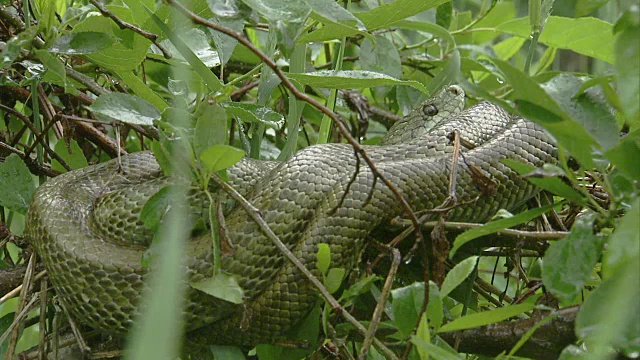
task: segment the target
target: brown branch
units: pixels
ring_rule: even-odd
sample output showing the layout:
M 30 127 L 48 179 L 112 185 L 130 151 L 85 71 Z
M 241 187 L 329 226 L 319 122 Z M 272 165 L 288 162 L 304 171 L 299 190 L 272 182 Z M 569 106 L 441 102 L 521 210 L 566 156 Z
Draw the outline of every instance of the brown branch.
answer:
M 440 336 L 452 346 L 456 342 L 456 338 L 460 338 L 459 351 L 464 353 L 479 354 L 492 357 L 509 350 L 514 347 L 527 332 L 540 321 L 539 317 L 527 319 L 502 322 L 490 325 L 462 331 L 444 333 Z M 540 360 L 557 359 L 563 348 L 577 341 L 574 331 L 574 323 L 579 307 L 572 307 L 559 310 L 551 314 L 556 317 L 539 327 L 531 337 L 519 350 L 515 355 L 535 358 Z
M 393 286 L 396 274 L 402 258 L 399 250 L 380 243 L 374 243 L 389 253 L 392 259 L 392 263 L 389 270 L 378 301 L 374 310 L 371 320 L 369 328 L 365 336 L 358 359 L 361 360 L 367 359 L 368 353 L 376 332 L 384 310 L 387 303 L 387 300 Z
M 24 115 L 14 109 L 4 105 L 0 103 L 0 109 L 10 113 L 20 119 L 31 131 L 35 135 L 36 139 L 33 143 L 37 143 L 39 142 L 50 157 L 56 160 L 66 168 L 71 169 L 64 159 L 63 159 L 44 142 L 44 130 L 42 133 L 38 132 L 35 126 L 26 115 Z M 23 154 L 23 159 L 30 159 L 29 153 L 25 151 Z M 32 150 L 33 147 L 31 147 L 27 150 Z
M 349 143 L 368 165 L 372 172 L 375 178 L 379 178 L 391 191 L 409 217 L 414 227 L 416 236 L 419 241 L 424 241 L 420 228 L 419 222 L 413 210 L 400 191 L 385 177 L 379 171 L 371 159 L 366 153 L 363 147 L 352 136 L 340 116 L 313 98 L 300 91 L 288 78 L 277 65 L 276 63 L 241 34 L 232 30 L 222 27 L 203 18 L 192 12 L 175 0 L 164 0 L 181 11 L 195 23 L 201 25 L 205 26 L 229 36 L 235 39 L 245 46 L 255 54 L 281 79 L 282 83 L 297 99 L 308 103 L 332 119 L 334 124 Z
M 40 165 L 31 158 L 25 156 L 24 152 L 0 141 L 0 148 L 16 154 L 21 157 L 21 158 L 30 170 L 32 174 L 37 175 L 44 175 L 50 177 L 55 177 L 61 173 L 56 170 L 54 170 L 47 166 Z
M 99 2 L 96 0 L 90 0 L 91 4 L 92 4 L 106 17 L 110 18 L 122 29 L 127 29 L 131 30 L 135 32 L 154 43 L 155 46 L 162 52 L 164 57 L 168 59 L 172 57 L 172 54 L 163 46 L 158 42 L 158 35 L 147 31 L 137 26 L 130 23 L 124 21 L 118 17 L 106 8 Z
M 548 232 L 530 231 L 511 229 L 503 229 L 491 234 L 493 236 L 501 237 L 510 240 L 530 242 L 549 241 L 560 240 L 570 233 L 566 231 L 554 231 Z M 445 222 L 444 224 L 446 229 L 460 232 L 473 229 L 484 226 L 486 224 L 459 222 Z M 422 223 L 422 229 L 427 230 L 433 229 L 437 225 L 437 221 L 431 221 Z M 408 227 L 412 225 L 408 220 L 393 220 L 392 224 L 404 227 Z

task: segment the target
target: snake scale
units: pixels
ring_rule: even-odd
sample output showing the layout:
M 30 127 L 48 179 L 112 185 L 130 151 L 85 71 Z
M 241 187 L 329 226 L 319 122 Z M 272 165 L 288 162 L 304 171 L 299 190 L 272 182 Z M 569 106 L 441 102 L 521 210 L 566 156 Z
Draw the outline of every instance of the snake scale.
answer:
M 26 236 L 42 258 L 57 294 L 75 319 L 107 334 L 126 334 L 139 310 L 138 304 L 148 271 L 140 263 L 146 247 L 124 239 L 142 226 L 137 217 L 144 202 L 166 180 L 151 152 L 140 152 L 121 158 L 122 172 L 114 160 L 66 173 L 43 184 L 34 196 L 27 217 Z M 441 91 L 391 128 L 381 145 L 363 147 L 382 175 L 393 183 L 416 212 L 436 208 L 447 198 L 453 148 L 450 134 L 455 130 L 465 142 L 457 169 L 456 195 L 459 203 L 448 215 L 449 220 L 487 221 L 498 209 L 515 209 L 539 191 L 500 161 L 510 159 L 539 166 L 554 160 L 557 148 L 539 125 L 511 116 L 498 106 L 483 102 L 464 110 L 464 93 L 460 87 L 452 85 Z M 388 187 L 376 179 L 363 161 L 358 161 L 351 145 L 336 143 L 306 147 L 285 162 L 271 163 L 243 160 L 228 170 L 230 181 L 260 212 L 269 226 L 298 258 L 317 276 L 321 275 L 315 265 L 318 244 L 325 243 L 331 247 L 331 267 L 352 268 L 367 235 L 375 227 L 403 214 L 403 209 Z M 215 298 L 189 287 L 187 305 L 184 310 L 188 332 L 211 343 L 249 345 L 272 341 L 281 336 L 309 311 L 318 298 L 317 291 L 280 252 L 238 205 L 226 215 L 226 226 L 233 251 L 222 258 L 222 270 L 236 278 L 244 291 L 244 304 L 238 305 Z M 189 238 L 186 260 L 189 281 L 200 281 L 212 275 L 211 240 L 206 234 Z M 472 174 L 471 167 L 487 176 L 494 185 L 494 194 L 487 195 Z

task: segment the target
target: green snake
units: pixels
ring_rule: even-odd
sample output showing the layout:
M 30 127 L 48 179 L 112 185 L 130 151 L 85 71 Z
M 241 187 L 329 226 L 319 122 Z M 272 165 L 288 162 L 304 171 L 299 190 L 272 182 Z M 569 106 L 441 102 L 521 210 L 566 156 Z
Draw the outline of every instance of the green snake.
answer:
M 152 194 L 171 180 L 164 176 L 151 152 L 141 152 L 122 157 L 121 166 L 114 160 L 66 173 L 48 181 L 37 190 L 28 213 L 25 234 L 43 260 L 56 293 L 75 319 L 107 334 L 125 334 L 139 312 L 140 293 L 144 288 L 148 270 L 140 264 L 146 247 L 131 239 L 147 237 L 138 216 L 142 206 Z M 456 195 L 459 205 L 446 214 L 449 220 L 485 221 L 500 209 L 515 209 L 539 191 L 500 161 L 510 159 L 539 166 L 554 160 L 557 149 L 541 127 L 526 120 L 511 116 L 498 106 L 483 102 L 464 110 L 464 93 L 460 87 L 452 85 L 441 91 L 392 127 L 380 145 L 363 146 L 366 153 L 373 161 L 378 171 L 398 189 L 415 212 L 437 208 L 448 198 L 453 148 L 451 133 L 455 131 L 465 140 L 457 166 Z M 230 181 L 260 212 L 267 224 L 301 262 L 317 276 L 322 276 L 316 267 L 318 244 L 328 244 L 331 251 L 331 266 L 348 270 L 352 268 L 369 232 L 377 226 L 405 213 L 392 191 L 375 177 L 362 159 L 357 159 L 351 145 L 335 143 L 306 147 L 282 163 L 243 160 L 228 170 Z M 235 277 L 244 291 L 244 303 L 239 305 L 221 300 L 189 287 L 187 304 L 184 310 L 187 331 L 209 343 L 247 345 L 269 342 L 281 337 L 309 312 L 318 299 L 318 291 L 263 233 L 239 205 L 226 215 L 226 227 L 232 250 L 222 258 L 222 270 Z M 204 234 L 192 236 L 188 242 L 186 263 L 189 281 L 204 280 L 212 275 L 211 238 Z M 494 185 L 490 195 L 478 180 L 479 172 Z

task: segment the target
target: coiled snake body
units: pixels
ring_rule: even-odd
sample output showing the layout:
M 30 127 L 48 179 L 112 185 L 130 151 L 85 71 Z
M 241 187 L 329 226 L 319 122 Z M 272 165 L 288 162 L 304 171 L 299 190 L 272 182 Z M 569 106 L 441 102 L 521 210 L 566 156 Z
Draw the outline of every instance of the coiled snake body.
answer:
M 143 204 L 165 178 L 151 153 L 143 152 L 122 157 L 123 172 L 119 172 L 115 160 L 60 175 L 41 186 L 34 197 L 27 218 L 26 235 L 42 258 L 57 293 L 74 318 L 104 332 L 115 334 L 125 334 L 138 311 L 138 302 L 147 272 L 140 264 L 145 247 L 125 242 L 123 238 L 142 226 L 136 219 Z M 556 148 L 540 127 L 523 119 L 513 118 L 496 105 L 482 103 L 463 111 L 464 94 L 458 86 L 449 86 L 393 127 L 381 145 L 364 147 L 379 171 L 397 187 L 415 211 L 437 208 L 447 198 L 453 151 L 450 135 L 454 130 L 474 146 L 461 149 L 463 157 L 458 163 L 456 195 L 459 202 L 478 200 L 451 210 L 447 219 L 484 221 L 501 208 L 513 209 L 532 197 L 538 190 L 500 161 L 507 158 L 539 166 L 554 159 Z M 346 144 L 325 144 L 304 148 L 286 162 L 262 167 L 257 161 L 244 160 L 228 170 L 230 179 L 260 212 L 273 231 L 310 270 L 319 276 L 315 265 L 318 243 L 330 244 L 331 266 L 350 269 L 367 234 L 376 226 L 404 212 L 394 195 L 381 181 L 377 181 L 363 161 L 357 161 L 351 146 Z M 238 306 L 190 288 L 185 313 L 188 330 L 211 342 L 247 345 L 271 341 L 284 333 L 310 310 L 317 298 L 317 291 L 280 252 L 241 208 L 237 206 L 226 217 L 226 226 L 233 251 L 222 259 L 222 270 L 236 277 L 245 294 L 245 302 Z M 203 235 L 189 239 L 186 260 L 190 282 L 202 280 L 212 275 L 210 237 Z M 485 195 L 468 168 L 472 166 L 494 182 L 495 194 Z M 102 213 L 111 213 L 104 221 Z

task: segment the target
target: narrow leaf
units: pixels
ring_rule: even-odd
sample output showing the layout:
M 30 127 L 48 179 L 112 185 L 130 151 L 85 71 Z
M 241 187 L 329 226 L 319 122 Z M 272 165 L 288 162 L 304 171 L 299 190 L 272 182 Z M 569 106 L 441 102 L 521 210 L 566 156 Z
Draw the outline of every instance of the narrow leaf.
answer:
M 535 304 L 531 303 L 522 303 L 524 304 L 513 305 L 495 309 L 495 310 L 481 312 L 468 315 L 458 318 L 442 326 L 438 332 L 439 333 L 469 329 L 496 323 L 510 318 L 531 310 L 535 308 Z
M 468 242 L 479 237 L 483 236 L 526 222 L 543 214 L 552 209 L 555 205 L 548 205 L 543 207 L 529 210 L 518 214 L 509 218 L 505 218 L 490 222 L 480 227 L 468 230 L 456 237 L 453 247 L 450 253 L 451 258 L 459 248 Z

